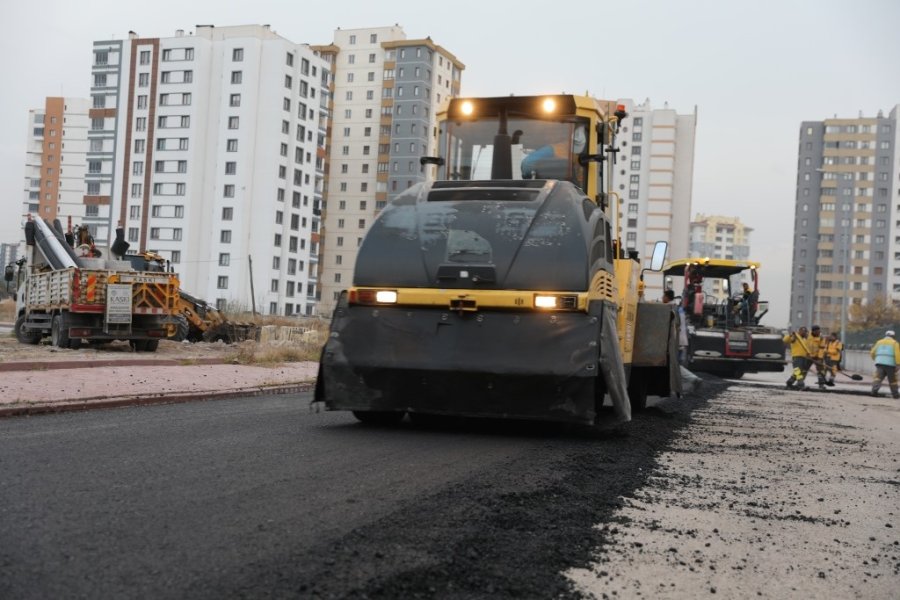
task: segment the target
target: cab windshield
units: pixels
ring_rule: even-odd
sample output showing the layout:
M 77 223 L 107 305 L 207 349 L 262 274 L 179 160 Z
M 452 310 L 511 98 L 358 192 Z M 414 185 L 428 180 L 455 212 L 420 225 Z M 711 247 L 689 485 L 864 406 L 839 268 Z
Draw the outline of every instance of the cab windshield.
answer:
M 567 123 L 525 118 L 508 118 L 504 128 L 500 118 L 482 118 L 476 121 L 444 122 L 441 129 L 439 154 L 445 159 L 441 179 L 454 180 L 485 180 L 510 178 L 515 179 L 552 179 L 567 180 L 584 189 L 586 168 L 580 164 L 579 157 L 587 153 L 588 119 L 575 118 Z M 494 154 L 502 165 L 498 170 Z M 504 148 L 508 141 L 509 151 Z

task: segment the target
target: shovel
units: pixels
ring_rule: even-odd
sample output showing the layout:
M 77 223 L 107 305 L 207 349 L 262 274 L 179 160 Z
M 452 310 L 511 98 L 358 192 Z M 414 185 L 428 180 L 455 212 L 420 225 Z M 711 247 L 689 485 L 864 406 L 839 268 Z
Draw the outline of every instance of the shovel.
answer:
M 858 374 L 854 373 L 849 373 L 842 370 L 838 369 L 838 372 L 846 376 L 855 381 L 863 381 L 864 377 Z

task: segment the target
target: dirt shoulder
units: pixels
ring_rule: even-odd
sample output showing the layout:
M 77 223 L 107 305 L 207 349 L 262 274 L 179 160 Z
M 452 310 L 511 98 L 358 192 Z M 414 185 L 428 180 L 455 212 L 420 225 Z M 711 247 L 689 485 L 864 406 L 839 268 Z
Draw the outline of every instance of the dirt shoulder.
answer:
M 134 352 L 127 342 L 119 341 L 97 346 L 85 345 L 78 350 L 55 348 L 47 342 L 35 345 L 20 344 L 12 334 L 0 336 L 0 363 L 79 361 L 151 359 L 167 359 L 179 361 L 188 361 L 200 359 L 215 359 L 222 362 L 229 362 L 238 358 L 243 349 L 254 347 L 255 342 L 245 342 L 241 344 L 229 345 L 222 342 L 202 343 L 176 342 L 161 340 L 157 351 L 153 353 L 142 353 Z
M 318 344 L 282 341 L 259 342 L 247 341 L 237 344 L 175 342 L 162 339 L 156 352 L 135 352 L 127 342 L 120 341 L 94 346 L 85 344 L 77 350 L 56 348 L 45 341 L 36 345 L 20 344 L 11 333 L 0 336 L 0 417 L 95 408 L 186 401 L 277 393 L 291 393 L 310 389 L 317 373 Z

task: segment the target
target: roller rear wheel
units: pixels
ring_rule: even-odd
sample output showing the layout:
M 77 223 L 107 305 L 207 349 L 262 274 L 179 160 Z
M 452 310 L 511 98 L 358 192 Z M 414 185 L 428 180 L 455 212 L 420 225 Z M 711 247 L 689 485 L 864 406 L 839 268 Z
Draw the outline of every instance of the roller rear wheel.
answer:
M 628 392 L 631 408 L 633 413 L 639 413 L 646 409 L 647 397 L 647 383 L 641 373 L 632 372 L 628 387 Z

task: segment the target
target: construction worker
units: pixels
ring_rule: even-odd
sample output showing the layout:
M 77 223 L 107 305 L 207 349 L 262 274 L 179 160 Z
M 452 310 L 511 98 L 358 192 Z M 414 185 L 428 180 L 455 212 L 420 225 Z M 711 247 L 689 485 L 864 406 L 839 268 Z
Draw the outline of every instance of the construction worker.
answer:
M 817 325 L 813 325 L 809 332 L 809 337 L 806 341 L 806 346 L 809 350 L 810 370 L 814 364 L 816 367 L 816 381 L 819 385 L 819 389 L 825 390 L 825 339 L 822 335 L 822 328 Z
M 876 342 L 871 351 L 871 356 L 875 362 L 876 373 L 875 373 L 871 392 L 873 396 L 878 396 L 879 389 L 884 378 L 887 378 L 893 398 L 900 398 L 897 381 L 896 372 L 897 367 L 900 362 L 900 345 L 896 340 L 894 331 L 888 330 L 883 338 Z
M 825 342 L 823 353 L 823 359 L 826 372 L 826 385 L 833 386 L 835 377 L 839 369 L 842 360 L 843 346 L 838 338 L 836 333 L 831 332 Z
M 759 292 L 755 289 L 751 291 L 749 283 L 743 281 L 739 299 L 739 306 L 741 323 L 744 325 L 754 325 L 754 318 L 758 305 Z
M 785 345 L 789 345 L 792 359 L 793 372 L 791 376 L 786 383 L 788 389 L 792 389 L 796 384 L 798 389 L 805 389 L 805 378 L 808 370 L 811 364 L 811 356 L 808 344 L 808 331 L 806 327 L 800 327 L 797 332 L 791 332 L 783 338 Z
M 810 357 L 811 366 L 814 364 L 816 368 L 817 384 L 820 389 L 825 389 L 826 385 L 824 362 L 825 340 L 821 334 L 821 328 L 817 325 L 813 325 L 810 331 L 810 334 L 806 341 Z

